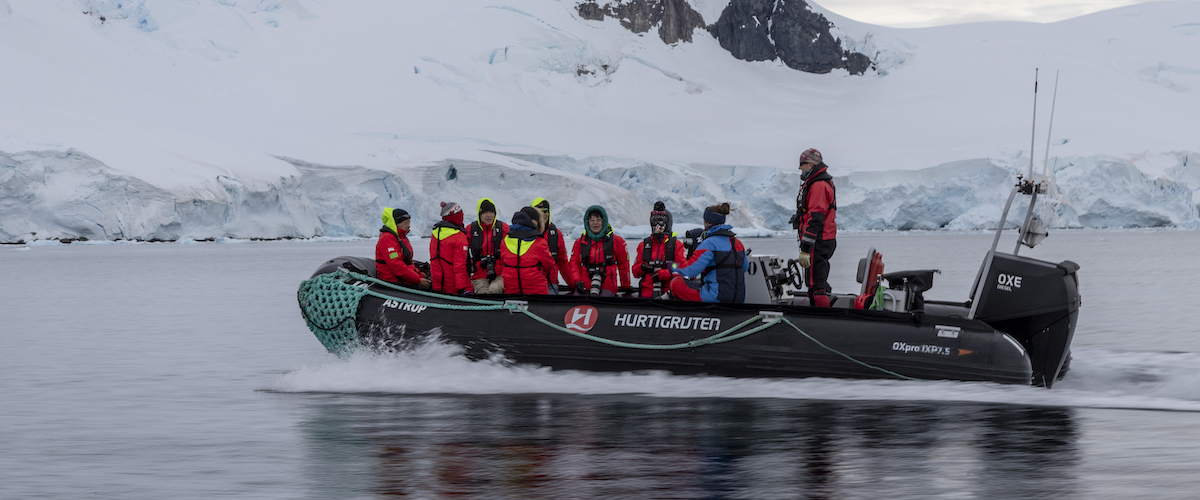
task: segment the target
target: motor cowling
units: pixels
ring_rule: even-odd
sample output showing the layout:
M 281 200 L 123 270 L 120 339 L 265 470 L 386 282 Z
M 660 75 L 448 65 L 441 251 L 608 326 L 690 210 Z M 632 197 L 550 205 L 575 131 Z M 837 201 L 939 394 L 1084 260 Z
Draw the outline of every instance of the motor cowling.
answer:
M 1075 330 L 1081 300 L 1076 273 L 1080 266 L 1068 260 L 1058 264 L 1015 255 L 991 253 L 990 264 L 985 263 L 987 276 L 983 277 L 978 296 L 973 299 L 977 304 L 974 317 L 1011 336 L 1023 345 L 1028 352 L 1033 366 L 1033 382 L 1037 385 L 1052 386 L 1069 354 L 1068 350 Z

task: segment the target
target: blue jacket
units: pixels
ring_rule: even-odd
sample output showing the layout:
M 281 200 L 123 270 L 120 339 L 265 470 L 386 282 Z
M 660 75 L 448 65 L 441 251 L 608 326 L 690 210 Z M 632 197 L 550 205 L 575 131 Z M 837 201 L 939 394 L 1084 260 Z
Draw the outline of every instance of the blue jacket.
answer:
M 717 225 L 706 230 L 704 239 L 688 261 L 680 266 L 673 265 L 674 271 L 687 277 L 703 276 L 703 284 L 699 291 L 702 301 L 707 302 L 743 303 L 745 298 L 745 272 L 750 268 L 742 243 L 736 239 L 730 225 Z

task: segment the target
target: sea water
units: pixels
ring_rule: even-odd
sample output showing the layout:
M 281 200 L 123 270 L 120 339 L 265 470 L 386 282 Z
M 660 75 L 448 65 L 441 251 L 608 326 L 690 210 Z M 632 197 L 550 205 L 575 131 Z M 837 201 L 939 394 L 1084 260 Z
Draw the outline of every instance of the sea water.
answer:
M 1198 232 L 1193 230 L 1056 231 L 1040 246 L 1021 254 L 1054 262 L 1068 259 L 1080 264 L 1081 309 L 1071 372 L 1052 389 L 941 381 L 767 380 L 672 376 L 664 373 L 595 374 L 464 360 L 452 346 L 434 344 L 397 355 L 357 355 L 345 360 L 327 354 L 301 321 L 295 290 L 323 260 L 340 255 L 372 256 L 374 241 L 170 243 L 166 244 L 0 246 L 0 498 L 556 498 L 1195 498 L 1200 490 L 1200 330 L 1195 324 Z M 854 292 L 856 263 L 872 246 L 883 254 L 886 270 L 940 269 L 928 299 L 964 301 L 993 235 L 985 233 L 910 232 L 840 234 L 830 279 L 836 292 Z M 794 256 L 794 239 L 746 239 L 754 253 Z M 418 259 L 429 240 L 415 240 Z M 1011 234 L 1000 247 L 1012 251 Z

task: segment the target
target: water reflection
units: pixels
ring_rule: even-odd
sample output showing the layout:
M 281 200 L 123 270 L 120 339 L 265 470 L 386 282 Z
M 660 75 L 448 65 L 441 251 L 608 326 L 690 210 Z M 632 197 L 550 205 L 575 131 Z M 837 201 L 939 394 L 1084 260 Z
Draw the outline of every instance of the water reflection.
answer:
M 818 402 L 789 400 L 661 399 L 627 396 L 500 395 L 486 396 L 305 395 L 310 399 L 303 425 L 308 455 L 306 475 L 313 498 L 570 498 L 753 499 L 786 498 L 822 499 L 863 498 L 1077 498 L 1078 432 L 1072 409 L 909 402 Z

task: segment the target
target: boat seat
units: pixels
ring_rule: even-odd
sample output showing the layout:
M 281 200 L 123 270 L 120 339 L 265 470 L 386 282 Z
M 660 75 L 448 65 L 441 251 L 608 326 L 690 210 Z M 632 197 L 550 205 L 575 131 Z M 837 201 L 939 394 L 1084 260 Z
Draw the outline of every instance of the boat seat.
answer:
M 877 252 L 875 248 L 871 247 L 868 251 L 867 256 L 859 261 L 857 277 L 857 281 L 862 284 L 859 294 L 852 303 L 852 307 L 856 309 L 864 309 L 868 308 L 874 297 L 879 286 L 881 276 L 884 270 L 884 265 L 881 254 Z

